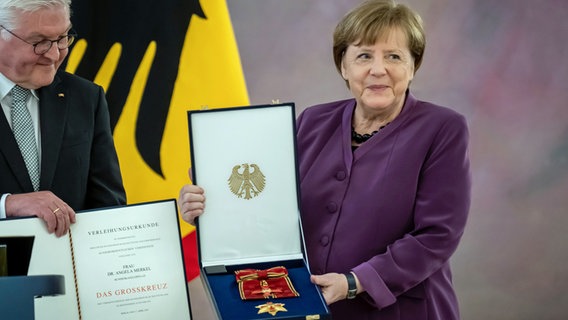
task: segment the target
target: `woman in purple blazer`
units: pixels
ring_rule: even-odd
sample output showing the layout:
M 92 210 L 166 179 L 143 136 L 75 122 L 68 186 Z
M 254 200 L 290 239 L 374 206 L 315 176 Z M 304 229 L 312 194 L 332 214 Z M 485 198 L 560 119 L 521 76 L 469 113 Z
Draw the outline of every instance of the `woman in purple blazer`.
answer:
M 334 35 L 333 53 L 337 69 L 355 98 L 309 107 L 297 119 L 297 135 L 301 191 L 301 211 L 306 246 L 313 282 L 320 287 L 334 319 L 435 319 L 446 320 L 459 319 L 458 304 L 452 285 L 449 261 L 461 238 L 468 215 L 471 187 L 468 154 L 468 129 L 464 117 L 450 109 L 416 99 L 409 91 L 410 84 L 421 63 L 425 46 L 425 39 L 421 18 L 406 6 L 383 0 L 371 0 L 361 4 L 346 15 L 337 26 Z M 203 212 L 205 198 L 202 188 L 186 184 L 180 192 L 179 203 L 183 219 L 191 223 Z
M 449 260 L 456 248 L 464 230 L 470 204 L 470 176 L 468 154 L 468 129 L 464 117 L 452 110 L 416 99 L 409 91 L 410 84 L 421 63 L 425 46 L 425 39 L 421 18 L 406 6 L 387 1 L 370 0 L 361 4 L 346 15 L 337 26 L 334 35 L 333 55 L 337 69 L 355 98 L 310 107 L 298 116 L 297 129 L 303 227 L 313 282 L 319 285 L 335 319 L 459 319 L 458 304 L 452 285 Z

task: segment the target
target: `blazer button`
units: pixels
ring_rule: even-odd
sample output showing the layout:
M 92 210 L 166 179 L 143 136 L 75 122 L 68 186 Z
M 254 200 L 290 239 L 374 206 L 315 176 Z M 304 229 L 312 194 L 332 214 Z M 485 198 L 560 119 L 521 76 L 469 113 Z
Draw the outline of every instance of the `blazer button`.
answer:
M 338 171 L 336 174 L 336 179 L 340 181 L 344 180 L 346 178 L 346 174 L 345 171 Z
M 329 204 L 328 202 L 327 209 L 329 213 L 333 213 L 337 212 L 338 208 L 337 204 L 334 202 L 330 202 Z
M 329 237 L 327 236 L 322 236 L 320 240 L 320 244 L 323 246 L 327 246 L 329 243 Z

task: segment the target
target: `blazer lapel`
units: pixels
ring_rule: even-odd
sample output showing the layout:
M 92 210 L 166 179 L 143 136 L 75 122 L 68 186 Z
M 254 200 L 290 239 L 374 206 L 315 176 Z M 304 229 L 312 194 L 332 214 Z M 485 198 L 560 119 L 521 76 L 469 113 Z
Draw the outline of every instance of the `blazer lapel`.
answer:
M 0 153 L 5 159 L 10 169 L 13 173 L 24 192 L 31 192 L 34 190 L 23 158 L 13 134 L 12 130 L 3 112 L 0 111 L 1 114 L 0 119 L 0 135 L 3 139 L 0 139 Z
M 56 76 L 54 82 L 50 85 L 39 90 L 39 101 L 41 137 L 42 153 L 41 168 L 40 189 L 44 190 L 52 188 L 51 187 L 63 139 L 64 130 L 67 117 L 68 104 L 66 96 L 66 88 L 60 85 L 60 79 Z

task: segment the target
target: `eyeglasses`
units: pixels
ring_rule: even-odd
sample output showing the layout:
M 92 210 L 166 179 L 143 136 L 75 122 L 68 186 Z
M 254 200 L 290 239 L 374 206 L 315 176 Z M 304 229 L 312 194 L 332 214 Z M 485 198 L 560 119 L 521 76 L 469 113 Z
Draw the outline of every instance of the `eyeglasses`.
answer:
M 29 42 L 22 38 L 17 35 L 0 24 L 1 28 L 5 30 L 13 36 L 28 44 L 33 46 L 34 53 L 38 55 L 42 55 L 49 51 L 54 43 L 57 43 L 57 49 L 62 50 L 69 48 L 73 43 L 75 39 L 76 35 L 70 34 L 62 36 L 55 40 L 44 39 L 34 43 Z

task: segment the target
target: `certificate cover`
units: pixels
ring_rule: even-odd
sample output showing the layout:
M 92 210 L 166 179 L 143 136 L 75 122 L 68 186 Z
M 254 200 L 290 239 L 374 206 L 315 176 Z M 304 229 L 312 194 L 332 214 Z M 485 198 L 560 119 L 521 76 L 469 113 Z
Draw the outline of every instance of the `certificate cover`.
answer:
M 300 216 L 298 179 L 296 157 L 294 103 L 281 104 L 215 109 L 188 112 L 188 120 L 193 182 L 205 189 L 207 200 L 205 214 L 197 218 L 196 225 L 201 272 L 201 276 L 214 308 L 221 319 L 323 319 L 331 317 L 318 288 L 309 281 L 310 275 L 303 246 Z
M 67 235 L 59 238 L 47 233 L 44 222 L 36 217 L 0 220 L 0 237 L 34 237 L 33 247 L 29 264 L 28 275 L 60 274 L 65 276 L 65 295 L 35 298 L 35 320 L 66 319 L 72 320 L 83 319 L 191 319 L 189 297 L 184 268 L 176 201 L 172 199 L 155 202 L 77 212 L 76 221 Z

